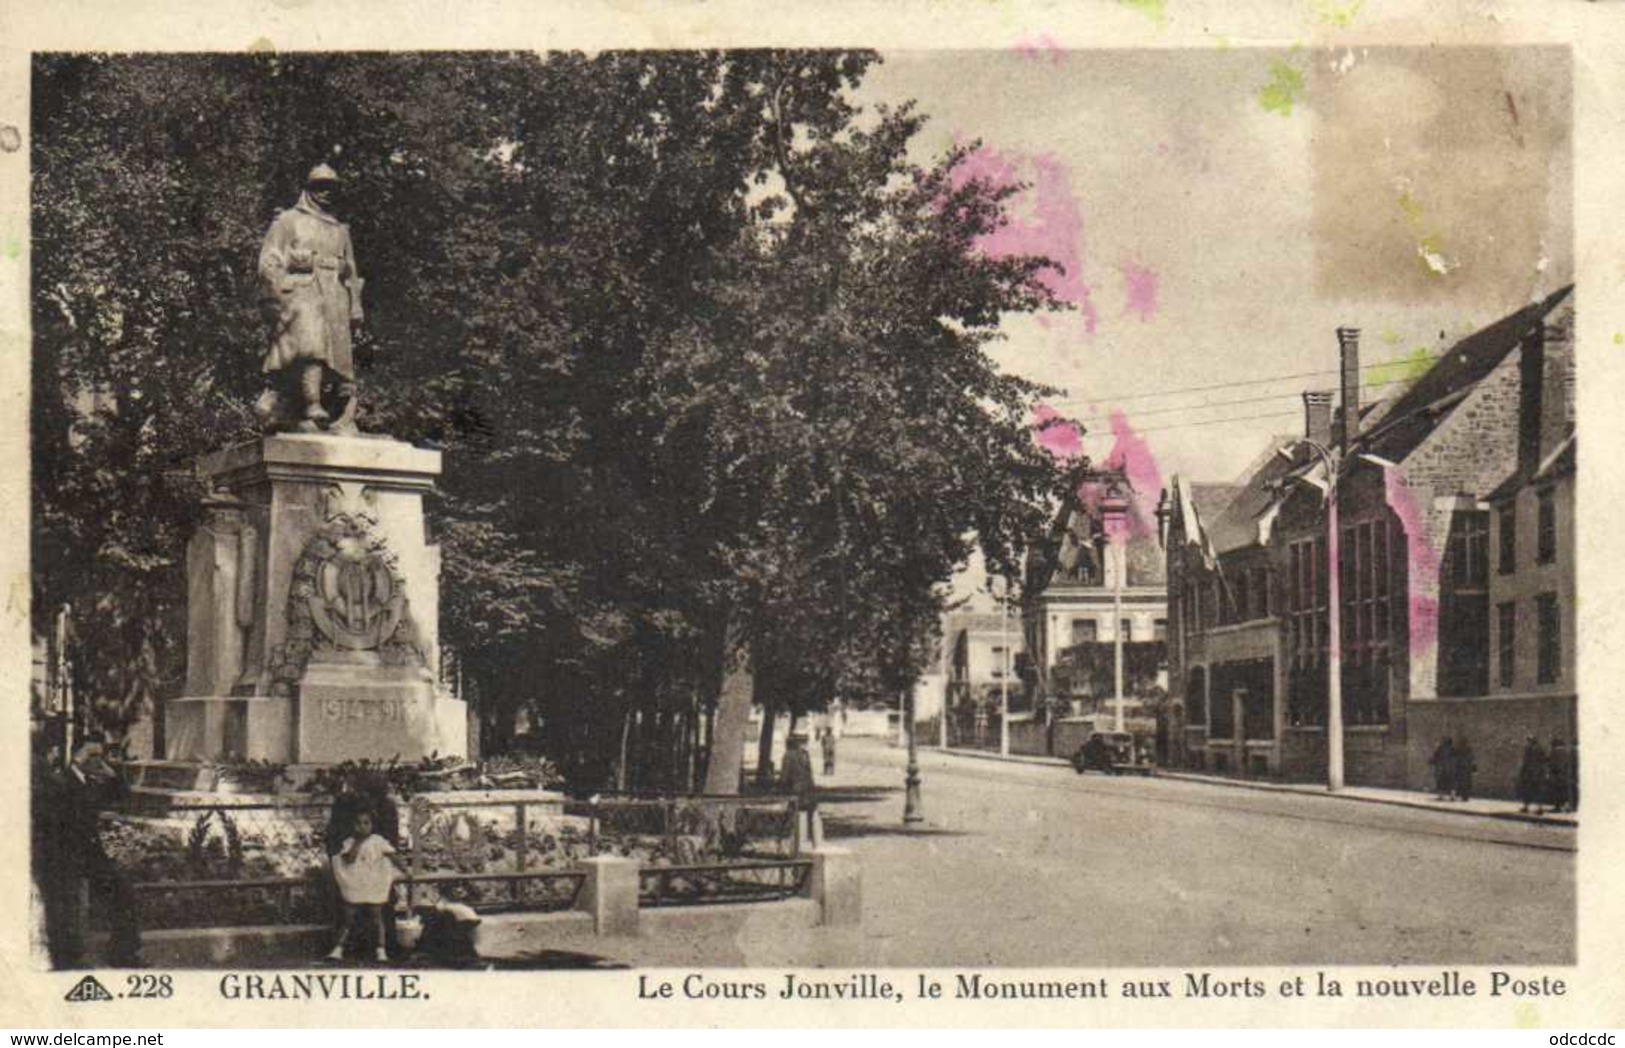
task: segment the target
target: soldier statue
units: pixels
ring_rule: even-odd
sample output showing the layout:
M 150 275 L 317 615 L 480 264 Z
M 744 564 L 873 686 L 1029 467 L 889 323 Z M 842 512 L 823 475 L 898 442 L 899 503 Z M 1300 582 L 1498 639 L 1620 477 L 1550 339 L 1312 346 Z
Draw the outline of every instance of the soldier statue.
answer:
M 331 213 L 332 196 L 340 180 L 334 169 L 320 163 L 310 171 L 298 203 L 277 215 L 261 247 L 258 269 L 261 304 L 272 327 L 270 346 L 262 364 L 267 386 L 255 408 L 266 431 L 289 430 L 355 435 L 356 395 L 351 326 L 362 319 L 361 291 L 363 283 L 357 272 L 349 229 Z

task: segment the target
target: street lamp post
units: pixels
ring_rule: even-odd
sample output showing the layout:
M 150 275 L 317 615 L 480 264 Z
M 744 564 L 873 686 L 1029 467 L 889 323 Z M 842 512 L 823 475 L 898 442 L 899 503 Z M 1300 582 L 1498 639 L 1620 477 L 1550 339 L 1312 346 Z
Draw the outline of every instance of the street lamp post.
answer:
M 1004 596 L 1001 607 L 1000 693 L 1001 697 L 1000 752 L 1001 756 L 1008 756 L 1010 752 L 1008 677 L 1013 663 L 1010 652 L 1009 629 L 1009 595 L 1010 584 L 1007 576 L 1005 581 Z
M 1339 554 L 1338 546 L 1340 539 L 1337 496 L 1337 469 L 1329 464 L 1328 469 L 1327 517 L 1328 629 L 1327 790 L 1334 792 L 1344 787 L 1344 732 L 1341 672 L 1342 665 Z
M 1340 534 L 1338 512 L 1337 491 L 1344 462 L 1332 450 L 1312 439 L 1305 439 L 1300 443 L 1311 450 L 1323 464 L 1327 475 L 1326 507 L 1327 625 L 1328 674 L 1326 727 L 1327 747 L 1327 790 L 1334 792 L 1342 789 L 1345 783 L 1343 701 L 1341 675 L 1342 664 L 1339 553 Z
M 1111 553 L 1111 567 L 1113 590 L 1114 683 L 1114 732 L 1126 732 L 1124 701 L 1124 637 L 1122 610 L 1123 591 L 1126 572 L 1126 558 L 1127 546 L 1125 533 L 1127 502 L 1120 489 L 1121 474 L 1109 475 L 1105 496 L 1100 504 Z
M 907 751 L 907 761 L 905 773 L 905 805 L 903 817 L 904 825 L 923 822 L 920 793 L 920 779 L 914 718 L 914 693 L 911 687 L 903 695 L 904 723 Z
M 1122 547 L 1120 543 L 1116 548 L 1119 552 L 1116 562 L 1114 576 L 1114 731 L 1121 734 L 1126 730 L 1125 725 L 1123 685 L 1123 670 L 1124 646 L 1122 608 L 1123 585 L 1122 581 L 1123 565 L 1121 554 Z

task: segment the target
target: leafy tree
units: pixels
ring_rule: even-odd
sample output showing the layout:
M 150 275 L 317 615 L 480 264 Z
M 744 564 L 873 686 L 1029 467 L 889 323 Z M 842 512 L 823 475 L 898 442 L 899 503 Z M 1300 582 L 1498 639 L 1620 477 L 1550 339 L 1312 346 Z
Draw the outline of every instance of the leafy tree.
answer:
M 254 432 L 248 415 L 265 335 L 253 295 L 254 255 L 266 225 L 318 158 L 335 163 L 348 183 L 339 208 L 354 234 L 370 315 L 361 340 L 364 427 L 444 448 L 443 496 L 430 509 L 444 557 L 442 636 L 458 654 L 488 750 L 511 747 L 522 713 L 577 778 L 602 778 L 616 761 L 646 770 L 645 785 L 693 782 L 695 725 L 715 707 L 727 666 L 748 658 L 767 706 L 805 712 L 852 688 L 899 691 L 919 672 L 947 576 L 979 541 L 993 564 L 1011 571 L 1053 496 L 1056 471 L 1033 445 L 1027 419 L 1036 388 L 999 373 L 985 351 L 1004 313 L 1055 307 L 1038 277 L 1045 259 L 984 257 L 976 249 L 1015 189 L 961 176 L 964 149 L 919 167 L 908 152 L 924 118 L 909 106 L 863 114 L 850 101 L 874 54 L 758 51 L 669 53 L 170 56 L 43 55 L 35 65 L 34 479 L 37 629 L 61 603 L 73 605 L 84 677 L 117 723 L 176 682 L 184 651 L 182 548 L 196 521 L 195 456 Z

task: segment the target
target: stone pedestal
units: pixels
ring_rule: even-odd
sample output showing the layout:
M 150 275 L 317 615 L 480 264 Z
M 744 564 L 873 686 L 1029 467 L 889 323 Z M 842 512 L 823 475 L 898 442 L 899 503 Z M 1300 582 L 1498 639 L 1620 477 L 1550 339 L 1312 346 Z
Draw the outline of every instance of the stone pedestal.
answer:
M 200 463 L 215 492 L 205 503 L 205 520 L 188 548 L 189 625 L 186 694 L 166 708 L 166 757 L 182 760 L 251 758 L 292 764 L 466 753 L 465 705 L 443 693 L 437 682 L 439 550 L 426 540 L 422 503 L 440 470 L 440 454 L 389 439 L 292 434 L 272 436 L 208 455 Z

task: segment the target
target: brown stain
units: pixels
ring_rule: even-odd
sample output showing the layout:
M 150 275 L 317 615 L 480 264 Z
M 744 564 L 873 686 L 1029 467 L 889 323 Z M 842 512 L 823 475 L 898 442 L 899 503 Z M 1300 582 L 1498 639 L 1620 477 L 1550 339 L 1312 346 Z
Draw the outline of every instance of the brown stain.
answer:
M 0 126 L 0 151 L 10 153 L 18 151 L 21 147 L 22 141 L 20 130 L 14 125 L 6 124 Z
M 1492 38 L 1487 43 L 1448 48 L 1362 46 L 1360 62 L 1339 77 L 1321 60 L 1309 63 L 1311 216 L 1316 295 L 1326 299 L 1459 304 L 1464 309 L 1491 309 L 1527 299 L 1540 276 L 1528 262 L 1551 253 L 1565 272 L 1571 263 L 1572 206 L 1561 181 L 1572 168 L 1570 57 L 1565 48 L 1506 47 Z M 1393 204 L 1397 193 L 1427 204 L 1427 241 L 1420 247 L 1455 263 L 1444 273 L 1420 263 L 1416 216 Z M 1486 170 L 1497 174 L 1488 190 L 1476 185 Z
M 1515 99 L 1511 91 L 1505 91 L 1505 96 L 1507 107 L 1512 123 L 1512 136 L 1520 148 L 1524 148 L 1525 144 L 1523 133 L 1519 125 L 1520 119 Z

